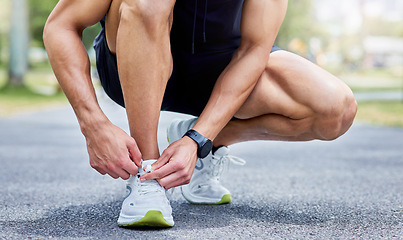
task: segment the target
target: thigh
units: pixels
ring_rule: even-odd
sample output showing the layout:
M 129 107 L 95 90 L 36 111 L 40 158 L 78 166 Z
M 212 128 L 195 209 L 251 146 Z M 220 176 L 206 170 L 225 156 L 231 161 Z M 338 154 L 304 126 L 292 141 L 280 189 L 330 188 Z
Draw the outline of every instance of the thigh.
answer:
M 251 118 L 267 114 L 276 114 L 285 116 L 294 119 L 302 119 L 319 114 L 326 114 L 326 112 L 342 111 L 343 105 L 347 95 L 352 96 L 351 90 L 339 79 L 323 69 L 309 61 L 295 54 L 282 50 L 271 53 L 266 69 L 261 76 L 254 90 L 246 101 L 236 114 L 235 117 L 243 119 Z
M 111 3 L 110 7 L 106 16 L 105 23 L 105 30 L 106 40 L 108 44 L 108 47 L 113 54 L 117 53 L 116 52 L 116 37 L 118 29 L 119 23 L 119 14 L 120 10 L 119 10 L 122 3 L 122 0 L 113 0 Z

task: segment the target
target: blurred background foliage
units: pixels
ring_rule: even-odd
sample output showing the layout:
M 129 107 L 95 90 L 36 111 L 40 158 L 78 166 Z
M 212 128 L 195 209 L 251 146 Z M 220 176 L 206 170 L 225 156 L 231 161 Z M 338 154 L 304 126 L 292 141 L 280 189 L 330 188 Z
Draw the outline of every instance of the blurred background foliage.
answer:
M 31 45 L 32 46 L 40 47 L 44 48 L 42 36 L 43 32 L 44 24 L 46 21 L 48 16 L 58 2 L 57 0 L 28 0 L 29 8 L 29 17 L 30 15 L 29 27 L 32 40 Z M 83 42 L 86 48 L 91 49 L 93 40 L 98 33 L 100 29 L 100 25 L 98 24 L 93 26 L 86 29 L 83 34 Z
M 29 27 L 32 39 L 31 45 L 44 48 L 42 36 L 44 25 L 46 21 L 48 16 L 58 2 L 57 0 L 28 0 L 29 6 L 29 17 L 30 15 Z M 91 49 L 93 40 L 98 33 L 100 29 L 100 25 L 98 24 L 93 26 L 86 29 L 83 35 L 83 42 L 86 48 Z
M 29 8 L 29 24 L 30 34 L 32 39 L 31 46 L 40 47 L 44 48 L 43 42 L 42 39 L 43 28 L 48 16 L 57 3 L 59 1 L 53 0 L 28 0 Z
M 296 53 L 312 61 L 336 75 L 348 84 L 358 96 L 361 93 L 379 92 L 390 94 L 403 91 L 403 1 L 399 0 L 289 0 L 287 15 L 275 43 L 282 48 Z M 0 0 L 0 116 L 7 116 L 19 109 L 42 106 L 47 107 L 50 103 L 61 104 L 66 104 L 65 98 L 61 92 L 50 66 L 43 43 L 42 36 L 44 25 L 50 13 L 58 1 L 54 0 Z M 27 55 L 28 62 L 27 71 L 23 74 L 21 87 L 10 87 L 10 58 L 11 33 L 10 29 L 13 12 L 13 6 L 17 1 L 26 5 L 28 18 L 27 25 L 29 41 Z M 401 98 L 396 97 L 388 101 L 384 99 L 371 101 L 358 99 L 361 106 L 358 118 L 363 121 L 394 126 L 403 126 L 403 106 Z M 101 27 L 97 24 L 84 31 L 82 40 L 88 51 L 93 68 L 95 63 L 92 44 Z M 97 85 L 96 72 L 94 69 L 94 84 Z M 384 122 L 389 118 L 394 120 Z M 377 115 L 381 119 L 375 119 Z

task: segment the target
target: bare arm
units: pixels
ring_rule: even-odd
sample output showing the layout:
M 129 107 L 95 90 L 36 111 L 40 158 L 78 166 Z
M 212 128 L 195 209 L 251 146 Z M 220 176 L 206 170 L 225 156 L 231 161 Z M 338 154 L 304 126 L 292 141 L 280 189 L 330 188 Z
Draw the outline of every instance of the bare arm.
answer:
M 97 6 L 90 6 L 94 5 L 94 1 L 86 1 L 72 0 L 74 1 L 61 0 L 57 5 L 49 17 L 45 26 L 44 33 L 44 41 L 53 70 L 61 86 L 77 115 L 81 127 L 85 128 L 90 122 L 94 116 L 98 118 L 104 118 L 97 103 L 90 76 L 90 64 L 86 50 L 81 40 L 81 36 L 82 32 L 86 27 L 94 24 L 106 14 L 107 6 L 103 6 L 103 11 L 98 10 L 99 14 L 86 14 L 93 11 L 88 10 Z
M 246 100 L 254 88 L 260 76 L 263 72 L 269 59 L 270 50 L 273 45 L 279 29 L 284 18 L 287 6 L 287 0 L 246 0 L 244 3 L 241 24 L 241 43 L 233 58 L 230 63 L 222 73 L 216 83 L 207 105 L 193 128 L 204 136 L 212 140 L 217 136 Z M 187 137 L 184 137 L 171 145 L 164 151 L 159 160 L 152 166 L 158 170 L 142 177 L 145 179 L 157 178 L 162 186 L 168 188 L 187 183 L 189 182 L 197 159 L 196 154 L 196 143 Z
M 278 32 L 285 15 L 287 4 L 287 0 L 245 0 L 243 8 L 241 26 L 241 43 L 233 58 L 227 67 L 220 76 L 216 83 L 208 103 L 194 127 L 194 129 L 198 131 L 210 139 L 214 139 L 222 129 L 234 115 L 246 100 L 254 88 L 260 76 L 263 72 L 269 59 L 270 50 L 273 45 Z
M 87 141 L 87 147 L 90 157 L 91 166 L 97 170 L 102 174 L 108 174 L 115 178 L 119 177 L 128 178 L 130 173 L 134 174 L 138 171 L 129 156 L 140 165 L 140 155 L 135 142 L 132 138 L 111 123 L 99 107 L 91 80 L 90 71 L 90 62 L 85 48 L 81 40 L 82 31 L 87 27 L 92 25 L 99 21 L 107 12 L 110 4 L 110 0 L 89 0 L 85 1 L 77 0 L 60 0 L 50 16 L 45 26 L 44 35 L 44 41 L 53 70 L 61 86 L 74 110 L 83 133 Z

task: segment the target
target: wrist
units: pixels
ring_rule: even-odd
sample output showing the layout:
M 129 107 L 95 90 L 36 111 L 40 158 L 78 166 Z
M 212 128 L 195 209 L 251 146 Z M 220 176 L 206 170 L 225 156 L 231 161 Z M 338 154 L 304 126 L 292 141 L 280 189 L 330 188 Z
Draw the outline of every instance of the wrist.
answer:
M 194 129 L 190 129 L 190 130 L 186 132 L 184 136 L 188 137 L 190 139 L 196 143 L 197 147 L 197 154 L 198 158 L 204 158 L 209 154 L 212 149 L 212 147 L 213 145 L 211 140 L 205 137 Z
M 76 114 L 80 127 L 81 131 L 85 137 L 86 136 L 92 131 L 101 129 L 105 126 L 110 123 L 109 119 L 106 117 L 104 113 L 100 110 L 101 111 L 81 111 L 80 114 Z
M 196 157 L 195 159 L 197 160 L 198 158 L 197 154 L 198 146 L 196 142 L 194 140 L 187 136 L 183 136 L 181 140 L 184 141 L 185 144 L 190 147 L 192 152 L 193 152 Z
M 198 147 L 198 146 L 196 142 L 194 140 L 187 136 L 183 136 L 183 138 L 182 138 L 185 142 L 186 143 L 187 143 L 192 146 L 195 150 L 196 152 Z

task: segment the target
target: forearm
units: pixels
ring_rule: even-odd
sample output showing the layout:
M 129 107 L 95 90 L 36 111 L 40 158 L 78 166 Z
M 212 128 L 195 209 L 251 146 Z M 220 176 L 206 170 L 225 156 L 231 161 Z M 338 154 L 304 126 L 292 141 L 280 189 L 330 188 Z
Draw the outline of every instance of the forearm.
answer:
M 60 85 L 74 110 L 81 128 L 84 133 L 88 127 L 94 125 L 95 122 L 107 121 L 106 117 L 101 110 L 97 102 L 95 92 L 91 81 L 90 70 L 90 62 L 85 48 L 81 41 L 80 33 L 75 30 L 64 28 L 60 25 L 50 23 L 46 25 L 44 33 L 44 41 L 53 70 Z
M 210 139 L 214 139 L 221 130 L 230 120 L 246 100 L 255 86 L 259 78 L 263 71 L 268 60 L 267 50 L 260 49 L 260 47 L 252 47 L 248 49 L 239 49 L 235 54 L 232 60 L 225 70 L 222 73 L 216 83 L 210 98 L 205 108 L 196 124 L 195 123 L 194 129 Z

